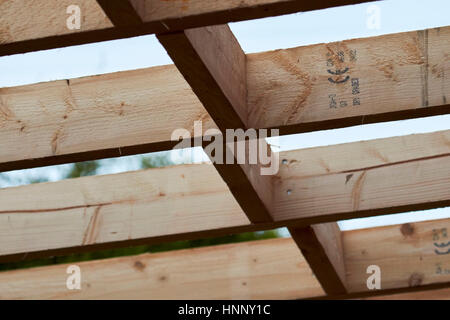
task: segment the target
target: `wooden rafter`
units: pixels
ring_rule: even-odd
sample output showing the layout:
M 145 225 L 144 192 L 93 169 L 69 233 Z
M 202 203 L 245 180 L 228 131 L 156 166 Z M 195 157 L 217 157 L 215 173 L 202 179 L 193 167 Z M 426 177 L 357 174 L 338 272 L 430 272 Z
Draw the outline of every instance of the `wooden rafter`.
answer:
M 347 293 L 346 284 L 346 274 L 341 237 L 341 232 L 336 222 L 325 223 L 301 227 L 292 227 L 288 229 L 293 239 L 301 251 L 303 256 L 311 267 L 317 279 L 320 283 L 325 292 L 329 295 L 337 295 Z
M 224 136 L 227 129 L 246 129 L 247 101 L 246 57 L 235 37 L 227 25 L 191 29 L 180 32 L 161 35 L 156 35 L 165 48 L 179 70 L 189 84 Z M 257 165 L 243 164 L 238 164 L 235 156 L 234 164 L 225 164 L 226 157 L 223 157 L 223 164 L 214 163 L 216 168 L 245 213 L 253 223 L 273 221 L 270 212 L 271 201 L 271 176 L 261 176 Z M 227 148 L 226 143 L 223 148 Z
M 111 9 L 126 9 L 127 17 L 137 18 L 132 9 L 138 9 L 139 15 L 144 24 L 137 27 L 119 15 L 110 16 L 113 22 L 117 23 L 121 26 L 114 27 L 111 21 L 106 16 L 96 0 L 35 0 L 31 2 L 27 0 L 17 0 L 13 1 L 1 1 L 0 6 L 0 30 L 7 30 L 0 34 L 0 56 L 95 42 L 170 31 L 179 31 L 185 29 L 280 15 L 302 11 L 315 10 L 329 7 L 366 2 L 361 0 L 342 0 L 338 3 L 330 0 L 318 1 L 288 0 L 229 0 L 225 1 L 191 0 L 187 3 L 182 0 L 169 1 L 155 0 L 115 0 L 99 1 L 105 6 L 107 1 L 114 4 L 102 8 Z M 80 30 L 72 30 L 66 27 L 66 20 L 69 16 L 65 10 L 70 5 L 79 5 L 83 18 Z
M 157 36 L 178 68 L 223 134 L 229 129 L 246 129 L 248 120 L 247 99 L 247 74 L 246 57 L 234 35 L 227 25 L 199 28 Z M 214 164 L 216 168 L 251 223 L 269 222 L 273 221 L 272 202 L 272 176 L 263 176 L 258 170 L 262 166 L 249 164 L 238 164 L 235 156 L 234 164 Z M 332 260 L 335 254 L 326 249 L 334 245 L 335 238 L 328 238 L 321 231 L 323 226 L 319 225 L 317 236 L 314 228 L 307 234 L 303 233 L 291 232 L 292 236 L 301 248 L 303 243 L 307 244 L 312 251 L 321 252 L 320 261 L 316 260 L 314 255 L 305 255 L 306 259 L 315 272 L 326 292 L 330 294 L 339 293 L 345 293 L 345 289 L 340 278 L 336 276 L 335 265 Z M 271 149 L 263 139 L 257 142 L 265 145 L 266 150 Z M 325 269 L 332 272 L 320 272 Z M 334 255 L 328 259 L 329 253 Z M 318 237 L 322 241 L 315 241 Z
M 205 297 L 217 299 L 293 299 L 318 297 L 323 298 L 324 292 L 291 238 L 259 241 L 128 257 L 85 262 L 79 264 L 83 271 L 82 288 L 88 289 L 68 291 L 62 284 L 66 278 L 66 265 L 58 265 L 36 268 L 31 272 L 27 270 L 10 271 L 0 273 L 0 298 L 58 298 L 62 297 L 75 299 L 88 298 L 190 299 L 201 299 Z M 342 240 L 348 280 L 347 284 L 350 294 L 338 298 L 366 298 L 388 294 L 404 294 L 417 295 L 418 290 L 438 289 L 447 293 L 450 285 L 450 273 L 436 273 L 436 265 L 439 264 L 441 269 L 450 268 L 450 255 L 437 255 L 434 251 L 435 233 L 445 228 L 450 229 L 450 219 L 443 219 L 416 223 L 342 232 Z M 370 275 L 366 272 L 368 265 L 378 265 L 381 269 L 381 290 L 369 290 L 366 285 L 367 279 Z

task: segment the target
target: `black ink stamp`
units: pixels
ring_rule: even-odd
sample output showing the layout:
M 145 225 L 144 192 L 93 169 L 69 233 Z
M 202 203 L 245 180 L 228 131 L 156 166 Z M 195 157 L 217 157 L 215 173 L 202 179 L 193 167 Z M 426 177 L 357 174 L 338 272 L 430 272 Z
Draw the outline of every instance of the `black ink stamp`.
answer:
M 351 77 L 347 76 L 343 79 L 339 80 L 334 80 L 334 79 L 330 77 L 329 79 L 328 77 L 328 81 L 332 83 L 339 84 L 347 82 L 350 78 Z
M 357 60 L 357 53 L 356 48 L 352 50 L 346 51 L 328 52 L 326 54 L 326 59 L 327 71 L 331 76 L 327 78 L 330 83 L 338 85 L 344 84 L 350 81 L 353 98 L 342 100 L 334 94 L 329 94 L 330 102 L 329 107 L 332 108 L 342 107 L 346 107 L 350 105 L 357 106 L 361 105 L 360 97 L 356 96 L 360 94 L 360 83 L 359 78 L 353 78 L 347 73 L 350 73 L 350 65 L 341 65 L 341 63 L 349 62 L 353 62 Z M 347 90 L 346 86 L 343 87 Z
M 357 52 L 355 48 L 354 50 L 350 50 L 349 54 L 350 56 L 350 61 L 352 61 L 353 62 L 357 60 Z
M 433 240 L 433 244 L 435 248 L 434 251 L 437 255 L 445 255 L 450 254 L 450 241 L 448 241 L 447 228 L 442 228 L 440 229 L 434 229 L 432 230 Z
M 351 79 L 352 87 L 352 94 L 355 95 L 359 94 L 360 93 L 359 82 L 359 78 L 353 78 Z
M 333 75 L 341 75 L 347 72 L 350 69 L 347 67 L 343 70 L 336 69 L 336 71 L 333 71 L 329 69 L 328 68 L 327 72 Z
M 438 262 L 440 263 L 436 263 L 436 272 L 434 273 L 439 274 L 450 274 L 450 269 L 446 268 L 444 268 L 442 267 L 442 263 Z
M 331 94 L 329 95 L 330 101 L 329 107 L 332 108 L 337 108 L 336 96 L 335 94 Z

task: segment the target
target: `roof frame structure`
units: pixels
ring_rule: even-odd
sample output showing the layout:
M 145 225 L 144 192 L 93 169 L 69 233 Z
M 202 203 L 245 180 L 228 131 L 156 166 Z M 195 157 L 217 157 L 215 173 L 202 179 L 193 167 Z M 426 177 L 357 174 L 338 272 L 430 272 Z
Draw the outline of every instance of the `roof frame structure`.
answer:
M 94 100 L 97 93 L 91 86 L 125 86 L 127 76 L 136 84 L 153 74 L 175 85 L 170 93 L 191 104 L 173 125 L 191 124 L 194 117 L 185 122 L 185 115 L 201 112 L 200 119 L 207 119 L 207 125 L 224 133 L 226 129 L 277 128 L 285 134 L 348 126 L 360 123 L 389 121 L 449 113 L 446 95 L 450 89 L 450 81 L 440 74 L 449 68 L 446 39 L 450 38 L 449 27 L 263 53 L 246 55 L 225 23 L 333 6 L 332 2 L 322 1 L 307 5 L 304 1 L 285 0 L 229 1 L 207 5 L 204 0 L 195 0 L 189 8 L 148 0 L 98 0 L 99 12 L 95 1 L 85 0 L 81 4 L 93 10 L 87 19 L 90 30 L 62 32 L 60 24 L 34 34 L 26 26 L 14 34 L 13 12 L 17 3 L 1 4 L 6 13 L 0 20 L 13 30 L 12 36 L 0 41 L 0 55 L 155 33 L 173 61 L 177 70 L 172 66 L 102 76 L 98 79 L 78 79 L 4 89 L 0 93 L 1 110 L 9 124 L 0 133 L 11 141 L 18 141 L 18 134 L 27 134 L 24 145 L 32 145 L 37 136 L 50 144 L 36 146 L 32 157 L 10 143 L 5 156 L 0 158 L 1 171 L 171 149 L 174 143 L 168 141 L 170 126 L 167 115 L 175 110 L 160 111 L 157 104 L 139 112 L 159 115 L 165 127 L 153 141 L 132 139 L 132 133 L 119 141 L 110 134 L 108 143 L 70 140 L 69 129 L 81 125 L 95 129 L 95 123 L 82 124 L 84 113 L 76 113 L 81 104 Z M 288 252 L 285 258 L 296 262 L 302 255 L 289 252 L 289 246 L 300 248 L 306 263 L 300 266 L 303 271 L 311 269 L 316 278 L 308 277 L 316 297 L 349 298 L 423 290 L 435 290 L 448 294 L 450 275 L 436 276 L 435 266 L 447 268 L 448 258 L 443 260 L 427 247 L 419 254 L 401 249 L 388 269 L 403 259 L 417 260 L 417 256 L 429 255 L 434 264 L 420 265 L 421 272 L 412 272 L 406 283 L 394 273 L 386 281 L 388 291 L 365 291 L 361 265 L 383 262 L 382 250 L 365 259 L 364 254 L 373 249 L 359 245 L 373 234 L 390 246 L 390 233 L 401 230 L 397 243 L 419 240 L 426 243 L 430 234 L 449 224 L 447 220 L 365 230 L 361 232 L 340 232 L 337 220 L 450 206 L 450 143 L 448 131 L 427 134 L 279 153 L 281 170 L 276 176 L 260 175 L 261 164 L 218 164 L 183 166 L 6 189 L 0 192 L 3 205 L 0 217 L 18 222 L 19 233 L 1 233 L 5 245 L 0 252 L 0 262 L 101 248 L 222 234 L 287 226 L 293 238 L 219 247 L 239 257 L 239 252 L 262 246 Z M 66 106 L 61 118 L 49 129 L 41 124 L 55 120 L 44 115 L 26 122 L 15 112 L 25 104 L 35 108 L 37 95 L 41 95 Z M 116 259 L 110 272 L 121 273 L 120 268 L 133 267 L 132 278 L 154 259 L 162 259 L 166 267 L 188 254 L 204 256 L 209 250 L 199 249 L 168 254 Z M 314 94 L 326 88 L 331 92 L 343 90 L 335 85 L 351 80 L 351 94 L 368 101 L 363 109 L 337 109 L 334 101 Z M 63 226 L 72 218 L 78 235 L 65 239 L 55 236 L 40 242 L 36 237 L 44 228 L 45 219 L 54 219 Z M 338 80 L 317 69 L 324 58 L 331 60 L 333 65 L 359 75 L 353 79 L 338 76 Z M 299 288 L 293 285 L 285 291 L 259 296 L 251 290 L 246 292 L 248 298 L 299 298 Z M 115 297 L 128 293 L 127 287 L 138 284 L 135 279 L 105 295 L 94 292 L 92 297 Z M 197 220 L 199 211 L 206 214 L 216 200 L 225 207 L 206 221 Z M 142 214 L 136 221 L 131 220 L 128 231 L 116 231 L 117 225 L 125 215 Z M 161 212 L 162 208 L 169 209 L 173 217 L 143 215 L 149 208 Z M 360 77 L 373 72 L 373 79 L 366 80 L 368 94 L 360 94 Z M 0 297 L 22 298 L 24 293 L 19 289 L 7 290 Z M 51 275 L 53 266 L 35 269 L 44 280 Z M 0 275 L 10 278 L 23 277 L 28 271 L 12 271 Z M 160 176 L 169 176 L 173 180 L 164 190 L 158 183 Z M 147 187 L 152 195 L 150 200 L 138 192 L 136 184 Z M 279 274 L 285 281 L 299 271 L 294 267 Z M 39 297 L 59 297 L 51 287 L 39 293 Z M 335 59 L 342 50 L 350 57 L 345 66 Z M 61 190 L 57 196 L 42 201 L 39 194 Z M 127 102 L 121 100 L 116 116 L 124 116 Z M 119 196 L 112 190 L 121 183 L 127 192 Z M 219 297 L 231 298 L 242 297 L 225 291 L 217 293 Z M 401 94 L 390 94 L 384 82 L 389 80 L 392 90 L 401 89 Z M 368 48 L 380 44 L 370 57 L 364 55 Z M 337 155 L 342 155 L 329 167 L 326 161 Z M 23 204 L 16 201 L 24 194 L 31 194 Z M 388 104 L 378 101 L 384 97 L 397 99 Z M 133 223 L 142 224 L 142 228 L 133 232 Z M 253 278 L 251 269 L 240 277 Z M 103 262 L 85 263 L 88 269 Z M 138 182 L 145 176 L 149 179 L 147 185 Z M 90 186 L 103 186 L 97 194 Z M 114 99 L 124 100 L 120 90 Z M 346 1 L 341 4 L 361 3 L 366 1 Z M 295 105 L 285 111 L 286 101 Z M 182 212 L 184 223 L 176 224 Z M 155 85 L 164 92 L 164 83 Z M 270 255 L 262 248 L 263 259 Z M 297 165 L 305 161 L 307 169 Z M 34 2 L 33 10 L 42 9 Z M 203 178 L 195 183 L 200 171 Z M 185 209 L 190 202 L 194 210 Z M 158 281 L 168 280 L 163 274 Z M 293 59 L 305 67 L 299 68 Z M 154 229 L 145 229 L 146 223 Z M 99 19 L 103 13 L 107 20 Z

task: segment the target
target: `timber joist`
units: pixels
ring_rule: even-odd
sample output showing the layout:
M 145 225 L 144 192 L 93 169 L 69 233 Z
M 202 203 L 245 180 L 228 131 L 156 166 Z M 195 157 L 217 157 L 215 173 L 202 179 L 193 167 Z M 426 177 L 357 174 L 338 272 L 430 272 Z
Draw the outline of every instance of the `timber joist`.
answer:
M 90 289 L 67 293 L 63 285 L 66 265 L 0 272 L 0 299 L 36 298 L 257 299 L 340 298 L 450 298 L 450 221 L 446 219 L 341 232 L 336 221 L 450 206 L 450 130 L 275 153 L 259 135 L 257 144 L 265 146 L 279 170 L 269 175 L 261 174 L 267 163 L 223 163 L 182 165 L 0 189 L 0 263 L 111 248 L 201 238 L 287 227 L 292 238 L 259 241 L 79 263 L 84 271 L 83 284 Z M 0 56 L 155 33 L 173 61 L 172 65 L 14 87 L 0 88 L 0 171 L 6 171 L 173 149 L 178 142 L 172 139 L 172 132 L 183 127 L 189 134 L 189 141 L 211 139 L 212 131 L 225 138 L 227 130 L 276 129 L 282 135 L 450 113 L 450 61 L 449 57 L 450 27 L 437 28 L 251 54 L 245 54 L 227 23 L 336 6 L 332 1 L 269 0 L 191 1 L 128 0 L 28 1 L 0 1 Z M 69 4 L 79 5 L 85 14 L 81 30 L 70 30 L 58 16 Z M 367 267 L 376 265 L 382 270 L 381 289 L 369 290 Z M 340 1 L 340 6 L 367 1 Z M 252 140 L 244 141 L 247 154 Z M 194 129 L 199 120 L 203 130 Z

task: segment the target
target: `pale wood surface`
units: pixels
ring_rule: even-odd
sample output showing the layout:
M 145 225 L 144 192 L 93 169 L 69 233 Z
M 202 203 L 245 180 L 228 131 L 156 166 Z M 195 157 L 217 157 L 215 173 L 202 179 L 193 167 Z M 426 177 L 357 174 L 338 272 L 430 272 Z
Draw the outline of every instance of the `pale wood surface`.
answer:
M 66 269 L 68 265 L 61 265 L 0 273 L 0 299 L 173 299 L 263 299 L 269 297 L 273 299 L 289 299 L 313 296 L 322 296 L 323 292 L 307 264 L 301 256 L 294 242 L 290 239 L 279 239 L 209 247 L 156 254 L 146 254 L 137 256 L 78 263 L 81 269 L 82 290 L 66 290 Z
M 447 40 L 450 36 L 450 27 L 371 37 L 267 52 L 249 55 L 248 60 L 249 120 L 249 126 L 258 128 L 265 127 L 293 126 L 292 131 L 302 130 L 302 126 L 307 128 L 307 124 L 324 121 L 334 122 L 332 126 L 338 125 L 340 121 L 354 117 L 352 125 L 384 120 L 389 120 L 390 116 L 382 114 L 408 110 L 417 110 L 439 105 L 447 105 L 450 94 L 450 78 L 445 76 L 450 68 L 450 60 Z M 349 70 L 341 75 L 333 75 L 328 72 L 344 71 Z M 359 104 L 353 105 L 353 98 L 359 99 Z M 336 108 L 331 107 L 332 101 L 336 101 Z M 347 80 L 342 83 L 334 83 L 329 80 L 337 82 Z M 370 117 L 378 114 L 378 119 Z M 348 104 L 341 107 L 341 102 Z
M 280 152 L 280 176 L 287 176 L 294 175 L 300 177 L 305 177 L 338 173 L 367 168 L 372 168 L 392 164 L 448 155 L 450 154 L 450 130 L 444 130 L 431 133 L 417 134 L 341 144 Z
M 185 165 L 120 174 L 66 180 L 54 183 L 45 183 L 5 189 L 0 190 L 0 244 L 0 255 L 85 245 L 197 231 L 246 225 L 250 223 L 212 165 Z
M 113 26 L 109 20 L 95 0 L 35 0 L 31 1 L 27 0 L 12 1 L 6 0 L 0 1 L 0 12 L 2 12 L 0 19 L 0 44 L 4 44 L 39 38 L 94 30 L 108 28 Z M 66 21 L 69 16 L 66 12 L 68 5 L 76 5 L 80 7 L 83 16 L 80 30 L 71 30 L 67 28 Z
M 309 217 L 340 212 L 345 217 L 347 213 L 353 212 L 352 217 L 357 217 L 359 212 L 363 215 L 372 215 L 396 212 L 396 207 L 408 211 L 426 208 L 428 204 L 441 206 L 448 205 L 450 181 L 450 177 L 448 132 L 444 133 L 432 133 L 424 135 L 414 143 L 414 135 L 409 137 L 386 139 L 383 144 L 388 151 L 398 144 L 399 149 L 391 152 L 388 157 L 379 156 L 387 153 L 377 146 L 378 142 L 355 143 L 344 146 L 343 150 L 352 149 L 351 153 L 342 152 L 334 146 L 322 148 L 320 157 L 315 157 L 317 151 L 306 150 L 304 161 L 300 151 L 292 151 L 293 158 L 290 158 L 291 151 L 283 153 L 280 159 L 288 160 L 285 168 L 280 171 L 274 183 L 274 220 L 296 217 Z M 317 175 L 311 176 L 308 170 L 301 169 L 305 162 L 307 168 L 315 168 Z M 415 143 L 418 148 L 423 148 L 426 157 L 422 159 L 422 150 L 412 151 Z M 437 143 L 421 146 L 422 141 L 434 141 Z M 330 173 L 324 175 L 323 170 Z M 409 153 L 402 152 L 409 149 Z M 363 158 L 367 160 L 358 161 Z
M 231 108 L 223 108 L 226 110 L 221 110 L 222 103 L 213 99 L 211 91 L 212 90 L 211 83 L 207 83 L 207 87 L 202 87 L 200 83 L 194 88 L 192 82 L 196 81 L 200 78 L 199 71 L 194 69 L 189 64 L 190 62 L 186 57 L 184 62 L 184 67 L 189 68 L 186 73 L 181 72 L 189 78 L 189 82 L 207 110 L 214 120 L 218 125 L 220 129 L 241 128 L 246 127 L 247 119 L 247 82 L 246 57 L 237 39 L 236 39 L 228 25 L 213 26 L 186 30 L 183 32 L 191 45 L 194 49 L 227 100 Z M 233 119 L 236 123 L 227 123 L 223 126 L 218 124 L 229 120 L 235 112 L 237 115 L 237 120 Z M 211 103 L 205 103 L 202 99 L 204 95 L 208 95 L 211 99 Z M 179 52 L 182 58 L 186 56 L 186 52 Z M 218 105 L 212 105 L 215 101 Z M 157 36 L 160 39 L 164 36 Z
M 348 285 L 351 291 L 362 291 L 367 290 L 366 283 L 360 279 L 369 277 L 366 270 L 369 265 L 378 265 L 381 270 L 381 289 L 386 289 L 415 286 L 450 281 L 450 219 L 421 222 L 344 232 L 343 243 Z M 434 244 L 440 245 L 444 244 L 444 247 L 439 247 Z M 436 251 L 442 253 L 437 255 Z
M 163 66 L 154 68 L 81 78 L 68 81 L 64 80 L 17 87 L 0 89 L 0 133 L 2 140 L 0 162 L 6 162 L 24 159 L 30 159 L 88 151 L 165 141 L 170 141 L 173 130 L 184 128 L 194 136 L 194 121 L 201 120 L 204 130 L 216 127 L 213 122 L 186 82 L 182 78 L 174 66 Z

